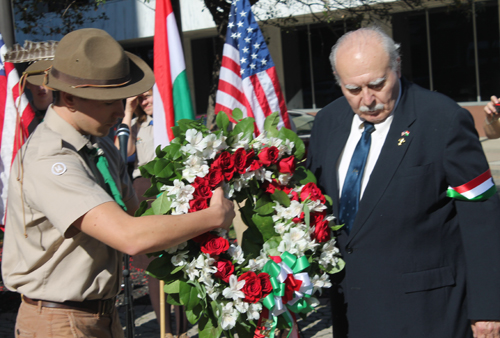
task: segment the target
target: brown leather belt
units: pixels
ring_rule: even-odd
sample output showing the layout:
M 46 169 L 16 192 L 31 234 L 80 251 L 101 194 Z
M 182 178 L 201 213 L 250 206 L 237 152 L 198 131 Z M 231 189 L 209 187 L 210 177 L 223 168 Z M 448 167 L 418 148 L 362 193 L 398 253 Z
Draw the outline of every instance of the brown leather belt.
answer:
M 25 303 L 32 305 L 39 306 L 49 308 L 56 308 L 72 310 L 76 310 L 83 311 L 95 314 L 106 315 L 111 313 L 115 306 L 115 298 L 108 299 L 104 300 L 88 300 L 81 302 L 74 301 L 56 302 L 48 301 L 44 300 L 32 299 L 23 295 L 22 298 Z

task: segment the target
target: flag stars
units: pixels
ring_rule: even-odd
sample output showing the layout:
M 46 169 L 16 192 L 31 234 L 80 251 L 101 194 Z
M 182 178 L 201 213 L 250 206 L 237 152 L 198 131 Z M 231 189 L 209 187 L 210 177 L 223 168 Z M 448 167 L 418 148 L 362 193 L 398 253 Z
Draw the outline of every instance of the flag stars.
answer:
M 234 40 L 235 39 L 237 38 L 237 34 L 236 33 L 232 33 L 231 36 Z
M 243 64 L 247 62 L 247 59 L 245 58 L 241 58 L 240 61 L 241 64 Z
M 249 48 L 247 47 L 245 47 L 241 50 L 245 53 L 249 53 Z
M 245 71 L 244 69 L 240 69 L 240 75 L 243 75 Z
M 259 49 L 260 48 L 260 44 L 258 43 L 256 43 L 252 46 L 256 49 Z
M 251 55 L 252 59 L 257 59 L 258 55 L 255 53 L 254 53 Z
M 254 29 L 252 27 L 248 27 L 247 30 L 248 33 L 252 33 Z
M 253 63 L 249 65 L 251 69 L 255 69 L 256 67 L 257 66 Z
M 234 27 L 234 23 L 233 22 L 229 22 L 228 24 L 228 28 L 232 29 Z
M 262 59 L 261 61 L 262 65 L 266 65 L 267 64 L 267 60 L 266 59 Z
M 251 42 L 251 38 L 247 37 L 244 39 L 246 43 L 250 43 Z
M 247 12 L 246 12 L 242 10 L 240 13 L 240 14 L 242 17 L 246 17 Z
M 241 32 L 239 32 L 236 34 L 236 38 L 239 38 L 237 39 L 241 38 Z
M 238 27 L 240 28 L 244 26 L 244 25 L 243 21 L 239 21 L 237 24 Z

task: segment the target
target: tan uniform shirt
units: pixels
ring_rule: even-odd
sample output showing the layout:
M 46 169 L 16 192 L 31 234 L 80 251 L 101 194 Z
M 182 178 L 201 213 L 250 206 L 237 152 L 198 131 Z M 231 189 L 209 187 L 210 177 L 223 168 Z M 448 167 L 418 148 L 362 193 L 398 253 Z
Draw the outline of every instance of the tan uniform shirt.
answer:
M 50 106 L 44 119 L 23 147 L 22 158 L 22 167 L 24 171 L 20 171 L 18 158 L 14 160 L 9 183 L 8 204 L 2 266 L 3 281 L 9 289 L 23 294 L 31 298 L 60 302 L 68 300 L 77 301 L 111 298 L 118 294 L 121 278 L 122 255 L 114 249 L 72 227 L 73 222 L 93 208 L 103 203 L 114 200 L 98 183 L 103 181 L 93 162 L 82 148 L 87 144 L 88 140 L 60 117 Z M 109 162 L 110 171 L 123 197 L 125 203 L 132 202 L 136 197 L 118 151 L 110 141 L 105 138 L 91 138 L 92 143 L 98 142 Z M 17 178 L 23 172 L 22 186 Z M 26 228 L 27 238 L 23 235 Z
M 146 164 L 154 159 L 155 157 L 154 136 L 153 125 L 151 124 L 152 120 L 151 116 L 147 116 L 147 120 L 141 124 L 137 124 L 137 117 L 132 121 L 131 130 L 132 135 L 134 135 L 136 140 L 136 151 L 137 159 L 132 176 L 134 179 L 141 176 L 140 172 L 139 167 Z

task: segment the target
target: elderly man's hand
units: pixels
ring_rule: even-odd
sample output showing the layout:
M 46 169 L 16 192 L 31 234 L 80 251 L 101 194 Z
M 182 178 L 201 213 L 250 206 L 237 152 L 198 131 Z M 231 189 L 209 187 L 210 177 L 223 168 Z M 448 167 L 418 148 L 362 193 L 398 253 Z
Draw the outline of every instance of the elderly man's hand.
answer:
M 473 334 L 473 338 L 500 338 L 500 321 L 471 321 Z

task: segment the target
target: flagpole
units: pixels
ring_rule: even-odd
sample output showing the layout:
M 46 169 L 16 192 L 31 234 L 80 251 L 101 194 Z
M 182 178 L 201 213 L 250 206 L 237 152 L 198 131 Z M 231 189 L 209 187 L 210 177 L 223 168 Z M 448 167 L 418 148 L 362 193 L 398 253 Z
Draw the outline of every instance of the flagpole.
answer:
M 166 322 L 165 316 L 166 318 L 165 303 L 165 302 L 164 281 L 160 279 L 159 283 L 159 287 L 160 307 L 160 338 L 165 338 Z M 168 315 L 170 316 L 170 312 Z
M 0 0 L 0 33 L 7 48 L 11 48 L 15 41 L 15 38 L 13 24 L 13 17 L 11 4 L 11 0 Z

